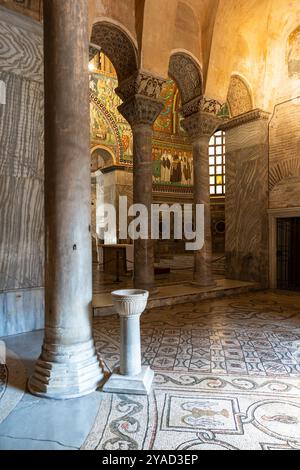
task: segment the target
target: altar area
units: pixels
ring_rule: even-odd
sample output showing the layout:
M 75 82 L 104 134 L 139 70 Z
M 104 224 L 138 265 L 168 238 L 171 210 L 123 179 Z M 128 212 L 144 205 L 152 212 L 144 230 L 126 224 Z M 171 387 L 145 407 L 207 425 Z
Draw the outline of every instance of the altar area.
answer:
M 217 298 L 259 290 L 260 288 L 259 284 L 251 282 L 247 282 L 225 279 L 225 274 L 223 262 L 217 254 L 214 258 L 213 267 L 215 282 L 215 286 L 211 287 L 198 287 L 193 284 L 193 256 L 189 255 L 179 255 L 169 259 L 162 259 L 155 264 L 155 288 L 148 301 L 148 309 L 163 306 L 180 304 L 188 302 L 193 302 L 208 299 Z M 119 270 L 119 280 L 117 281 L 115 268 L 117 268 L 116 258 L 112 258 L 111 265 L 112 271 L 104 269 L 103 265 L 95 262 L 93 264 L 93 312 L 95 317 L 100 316 L 113 315 L 114 311 L 111 298 L 111 292 L 117 289 L 129 289 L 133 288 L 133 274 L 132 270 L 125 271 L 124 252 L 126 249 L 126 245 L 115 245 L 114 251 L 124 253 L 119 256 L 119 262 L 122 266 Z M 112 249 L 108 247 L 108 253 Z

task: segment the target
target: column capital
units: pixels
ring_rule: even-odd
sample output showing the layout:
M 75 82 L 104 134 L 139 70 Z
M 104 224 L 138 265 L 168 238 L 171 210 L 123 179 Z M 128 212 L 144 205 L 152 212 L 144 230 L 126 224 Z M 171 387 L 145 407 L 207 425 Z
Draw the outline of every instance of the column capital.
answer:
M 115 90 L 118 96 L 124 101 L 126 101 L 136 95 L 141 95 L 150 98 L 159 100 L 162 90 L 164 83 L 165 85 L 166 80 L 161 77 L 150 74 L 142 70 L 139 70 L 130 77 L 122 82 Z
M 205 113 L 217 116 L 220 114 L 225 104 L 213 99 L 201 95 L 184 104 L 180 111 L 184 118 L 188 117 L 199 112 Z
M 221 114 L 224 104 L 214 99 L 203 96 L 198 96 L 182 106 L 181 113 L 184 118 L 182 125 L 188 134 L 192 141 L 196 141 L 199 137 L 204 136 L 210 137 L 222 122 L 221 118 L 218 116 Z
M 182 126 L 186 131 L 193 142 L 201 137 L 205 137 L 210 138 L 219 126 L 221 122 L 220 118 L 213 114 L 209 114 L 208 112 L 201 112 L 199 111 L 185 118 L 182 122 Z
M 138 94 L 131 97 L 122 104 L 118 109 L 120 113 L 129 123 L 133 127 L 139 125 L 144 125 L 152 127 L 155 121 L 161 112 L 164 106 L 162 102 L 156 99 Z

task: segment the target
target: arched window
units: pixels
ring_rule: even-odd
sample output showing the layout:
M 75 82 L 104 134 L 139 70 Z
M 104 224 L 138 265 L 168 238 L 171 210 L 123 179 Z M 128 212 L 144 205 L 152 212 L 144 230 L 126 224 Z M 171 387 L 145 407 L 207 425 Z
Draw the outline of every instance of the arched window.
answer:
M 211 196 L 216 196 L 220 197 L 225 195 L 225 185 L 226 181 L 225 170 L 225 131 L 218 131 L 210 138 L 209 149 L 209 170 L 210 188 L 210 192 Z

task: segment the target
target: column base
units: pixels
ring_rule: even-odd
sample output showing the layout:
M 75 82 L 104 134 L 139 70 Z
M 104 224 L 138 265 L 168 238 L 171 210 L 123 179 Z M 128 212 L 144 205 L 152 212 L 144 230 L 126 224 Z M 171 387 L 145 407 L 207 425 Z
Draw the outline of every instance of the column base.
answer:
M 114 372 L 105 384 L 102 390 L 103 392 L 112 393 L 124 394 L 141 395 L 149 395 L 150 393 L 154 377 L 154 373 L 150 367 L 142 367 L 142 372 L 138 375 L 134 376 L 130 376 L 120 375 L 118 370 L 114 371 Z
M 57 353 L 57 360 L 54 359 L 53 354 L 48 352 L 44 347 L 41 358 L 37 361 L 34 372 L 28 382 L 28 388 L 30 393 L 39 397 L 60 400 L 78 398 L 89 394 L 95 391 L 100 385 L 104 377 L 94 347 L 89 344 L 90 348 L 85 344 L 65 348 L 61 347 Z
M 217 282 L 213 279 L 195 279 L 190 283 L 194 286 L 196 286 L 200 288 L 208 287 L 212 288 L 217 286 Z

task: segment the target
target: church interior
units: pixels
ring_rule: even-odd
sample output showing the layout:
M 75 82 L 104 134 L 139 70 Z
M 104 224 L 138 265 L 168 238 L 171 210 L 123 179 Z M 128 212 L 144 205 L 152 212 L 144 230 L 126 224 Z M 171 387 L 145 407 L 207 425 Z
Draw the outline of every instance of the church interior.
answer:
M 293 0 L 0 0 L 0 450 L 97 450 L 104 451 L 167 450 L 187 452 L 206 450 L 300 450 L 300 1 Z M 192 235 L 197 233 L 196 207 L 201 207 L 203 219 L 201 246 L 188 251 Z M 123 215 L 135 229 L 133 216 L 140 214 L 140 236 L 134 238 L 124 225 Z M 156 238 L 149 222 L 157 206 L 160 210 Z

